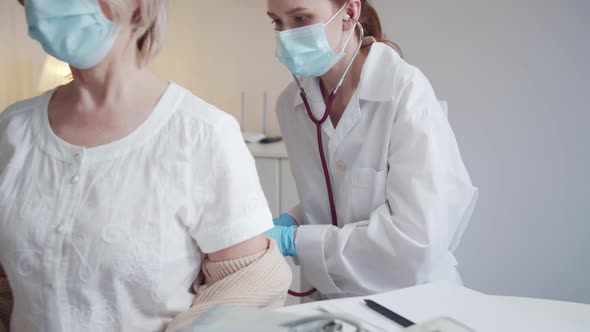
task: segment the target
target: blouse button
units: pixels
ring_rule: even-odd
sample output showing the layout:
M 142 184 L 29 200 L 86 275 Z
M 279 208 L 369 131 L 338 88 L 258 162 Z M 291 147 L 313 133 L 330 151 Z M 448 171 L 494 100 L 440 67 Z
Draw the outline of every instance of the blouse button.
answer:
M 346 170 L 346 164 L 343 160 L 339 160 L 336 165 L 338 170 L 342 172 L 345 172 Z
M 57 231 L 60 233 L 64 233 L 66 230 L 65 224 L 64 226 L 63 224 L 57 227 Z
M 74 184 L 78 183 L 80 181 L 80 177 L 78 176 L 73 176 L 71 179 L 71 183 Z

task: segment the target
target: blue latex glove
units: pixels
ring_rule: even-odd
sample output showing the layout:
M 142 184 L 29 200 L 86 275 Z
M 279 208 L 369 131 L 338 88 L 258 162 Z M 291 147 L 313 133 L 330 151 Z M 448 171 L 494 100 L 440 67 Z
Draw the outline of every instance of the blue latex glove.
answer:
M 273 219 L 273 222 L 275 226 L 295 226 L 297 225 L 295 221 L 292 216 L 286 213 L 282 213 L 278 218 Z
M 299 227 L 293 224 L 292 226 L 276 226 L 272 229 L 266 232 L 265 235 L 270 238 L 276 241 L 281 252 L 285 256 L 297 257 L 296 252 L 294 234 L 295 230 Z

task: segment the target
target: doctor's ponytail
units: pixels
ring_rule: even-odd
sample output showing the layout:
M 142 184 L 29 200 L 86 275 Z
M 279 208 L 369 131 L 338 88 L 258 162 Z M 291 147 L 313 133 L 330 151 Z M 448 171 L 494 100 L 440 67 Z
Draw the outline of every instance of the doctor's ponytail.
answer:
M 386 39 L 383 33 L 380 17 L 378 12 L 376 8 L 367 0 L 361 0 L 361 14 L 359 19 L 359 23 L 364 27 L 366 37 L 373 37 L 377 42 L 381 42 L 387 44 L 393 48 L 403 57 L 402 49 L 394 42 Z M 332 0 L 336 1 L 339 6 L 343 6 L 348 0 Z

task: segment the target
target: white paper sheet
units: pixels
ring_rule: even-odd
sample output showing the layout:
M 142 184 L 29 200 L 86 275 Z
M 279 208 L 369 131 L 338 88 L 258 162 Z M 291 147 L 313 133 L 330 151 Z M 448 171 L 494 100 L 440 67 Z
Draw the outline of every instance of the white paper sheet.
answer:
M 366 297 L 417 323 L 423 323 L 438 317 L 451 317 L 480 332 L 583 332 L 590 332 L 586 329 L 575 325 L 575 323 L 553 319 L 549 311 L 545 316 L 509 303 L 504 303 L 487 295 L 444 282 L 394 291 L 389 293 Z M 400 327 L 366 307 L 362 300 L 357 298 L 335 303 L 319 304 L 322 308 L 335 313 L 348 314 L 353 318 L 360 318 L 372 324 L 366 326 L 369 331 L 380 332 L 379 328 L 393 332 L 404 331 Z

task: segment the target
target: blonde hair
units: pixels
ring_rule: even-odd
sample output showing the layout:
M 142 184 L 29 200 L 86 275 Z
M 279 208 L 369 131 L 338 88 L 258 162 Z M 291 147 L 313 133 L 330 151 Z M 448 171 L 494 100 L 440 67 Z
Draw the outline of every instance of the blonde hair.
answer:
M 129 18 L 132 29 L 137 39 L 138 64 L 143 66 L 156 56 L 162 47 L 167 29 L 168 14 L 167 10 L 168 0 L 106 0 L 113 8 L 115 15 L 120 19 L 125 19 Z M 138 6 L 133 5 L 138 3 Z

